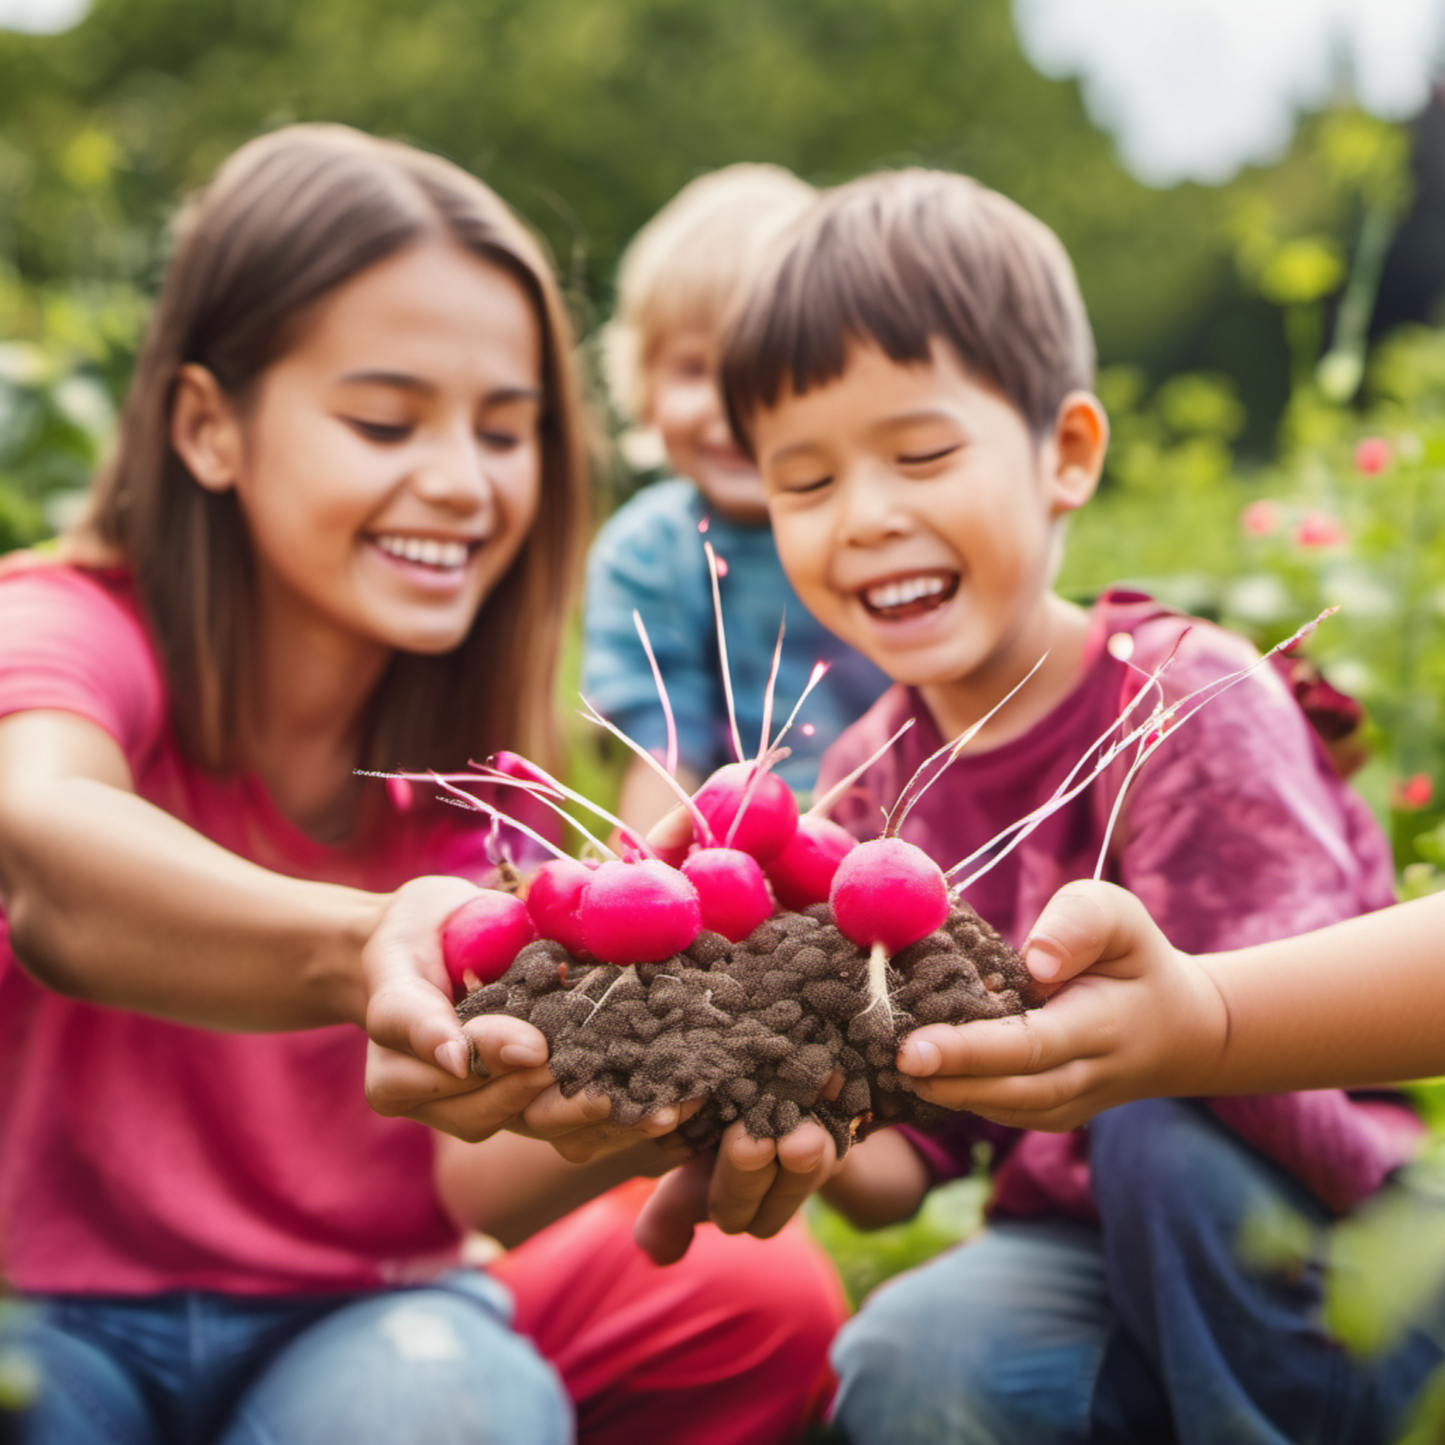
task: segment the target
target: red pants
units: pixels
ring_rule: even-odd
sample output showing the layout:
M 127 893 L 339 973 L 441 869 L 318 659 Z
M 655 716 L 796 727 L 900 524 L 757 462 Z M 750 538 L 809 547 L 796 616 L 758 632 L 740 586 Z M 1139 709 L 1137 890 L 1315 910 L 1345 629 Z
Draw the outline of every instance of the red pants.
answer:
M 632 1223 L 654 1184 L 641 1179 L 612 1191 L 549 1227 L 489 1266 L 517 1297 L 516 1325 L 557 1368 L 576 1407 L 581 1445 L 765 1445 L 793 1440 L 822 1412 L 832 1390 L 826 1352 L 847 1311 L 842 1289 L 831 1263 L 798 1221 L 770 1241 L 723 1234 L 703 1225 L 682 1263 L 656 1267 L 632 1241 Z

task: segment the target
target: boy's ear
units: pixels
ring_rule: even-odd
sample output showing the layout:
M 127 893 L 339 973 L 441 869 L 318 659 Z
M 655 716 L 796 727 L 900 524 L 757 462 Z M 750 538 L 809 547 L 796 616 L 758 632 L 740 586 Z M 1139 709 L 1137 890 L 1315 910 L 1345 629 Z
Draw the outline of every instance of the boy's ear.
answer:
M 1089 500 L 1095 491 L 1101 474 L 1109 436 L 1108 418 L 1101 404 L 1092 393 L 1077 391 L 1067 395 L 1060 406 L 1052 438 L 1052 502 L 1055 515 L 1075 510 Z
M 235 485 L 243 453 L 241 426 L 233 405 L 209 369 L 195 363 L 186 363 L 178 370 L 171 407 L 169 429 L 171 445 L 198 483 L 208 491 L 223 492 Z

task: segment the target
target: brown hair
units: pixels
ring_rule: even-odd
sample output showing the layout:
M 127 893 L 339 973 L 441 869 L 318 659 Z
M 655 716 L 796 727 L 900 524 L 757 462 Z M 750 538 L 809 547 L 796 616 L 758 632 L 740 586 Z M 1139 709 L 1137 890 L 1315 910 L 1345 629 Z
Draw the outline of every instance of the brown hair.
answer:
M 123 411 L 114 462 L 100 475 L 79 543 L 97 542 L 130 565 L 168 677 L 181 740 L 200 761 L 219 770 L 241 765 L 237 703 L 253 665 L 247 640 L 254 593 L 251 544 L 234 492 L 210 492 L 196 482 L 169 443 L 169 419 L 178 368 L 199 362 L 237 400 L 286 349 L 310 306 L 372 265 L 428 238 L 446 237 L 518 281 L 533 307 L 540 335 L 543 390 L 541 492 L 536 521 L 512 566 L 491 592 L 462 645 L 440 656 L 397 653 L 372 701 L 363 760 L 367 766 L 454 768 L 504 746 L 543 756 L 551 752 L 554 671 L 587 524 L 587 466 L 571 328 L 544 252 L 516 217 L 485 184 L 441 158 L 336 125 L 295 125 L 264 136 L 239 149 L 177 219 L 175 248 Z
M 1067 393 L 1093 385 L 1094 342 L 1071 262 L 1054 232 L 1015 203 L 961 174 L 911 169 L 870 175 L 825 193 L 768 256 L 730 325 L 720 359 L 720 382 L 733 428 L 744 447 L 755 411 L 775 405 L 785 386 L 798 394 L 842 376 L 850 343 L 873 343 L 899 365 L 928 361 L 934 341 L 946 343 L 965 367 L 1000 390 L 1037 437 L 1047 434 Z
M 668 337 L 689 328 L 711 333 L 721 325 L 756 258 L 782 230 L 804 212 L 817 196 L 816 189 L 780 165 L 740 162 L 695 178 L 650 219 L 630 242 L 619 264 L 615 315 L 603 334 L 604 366 L 615 406 L 629 420 L 643 421 L 650 406 L 645 372 Z

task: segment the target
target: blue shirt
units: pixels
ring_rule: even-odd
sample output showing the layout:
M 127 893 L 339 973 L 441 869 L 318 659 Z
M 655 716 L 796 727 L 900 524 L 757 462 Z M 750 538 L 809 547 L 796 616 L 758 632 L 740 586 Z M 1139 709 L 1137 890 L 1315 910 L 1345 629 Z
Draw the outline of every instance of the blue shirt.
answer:
M 656 685 L 633 620 L 634 609 L 640 614 L 659 664 L 677 724 L 679 761 L 704 776 L 733 758 L 705 542 L 710 542 L 726 569 L 719 586 L 738 725 L 747 757 L 758 753 L 766 690 L 780 623 L 787 623 L 770 731 L 775 736 L 807 684 L 816 661 L 829 661 L 829 672 L 805 702 L 784 744 L 794 751 L 777 769 L 797 792 L 811 791 L 823 749 L 847 726 L 861 716 L 890 683 L 881 671 L 826 630 L 802 606 L 782 570 L 770 527 L 742 525 L 711 512 L 691 482 L 670 479 L 647 486 L 606 521 L 595 540 L 588 559 L 582 690 L 598 711 L 645 748 L 663 757 L 668 732 Z

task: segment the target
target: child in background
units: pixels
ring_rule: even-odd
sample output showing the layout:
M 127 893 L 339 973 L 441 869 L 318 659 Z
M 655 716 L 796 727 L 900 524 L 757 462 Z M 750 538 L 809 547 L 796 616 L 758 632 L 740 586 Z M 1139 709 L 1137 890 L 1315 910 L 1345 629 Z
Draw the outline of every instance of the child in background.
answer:
M 1363 805 L 1342 783 L 1297 705 L 1271 668 L 1254 671 L 1167 739 L 1131 786 L 1116 824 L 1111 818 L 1127 759 L 1005 856 L 991 839 L 1042 803 L 1166 660 L 1164 702 L 1249 666 L 1255 654 L 1243 641 L 1129 593 L 1111 592 L 1086 611 L 1053 592 L 1066 516 L 1089 499 L 1103 465 L 1108 423 L 1092 392 L 1093 342 L 1070 264 L 1055 235 L 1013 204 L 962 176 L 906 171 L 866 178 L 824 196 L 763 268 L 723 349 L 720 377 L 735 430 L 759 463 L 781 559 L 800 598 L 823 623 L 886 670 L 897 684 L 826 755 L 820 790 L 875 752 L 906 719 L 915 723 L 834 813 L 860 836 L 872 836 L 924 758 L 977 721 L 1043 663 L 911 811 L 902 832 L 947 868 L 974 854 L 992 861 L 964 896 L 1013 943 L 1061 883 L 1102 872 L 1140 897 L 1178 947 L 1212 949 L 1259 943 L 1387 905 L 1392 898 L 1389 850 Z M 1088 1134 L 1023 1133 L 964 1116 L 934 1135 L 884 1130 L 850 1153 L 825 1193 L 855 1221 L 872 1226 L 908 1216 L 933 1184 L 968 1172 L 980 1144 L 991 1145 L 995 1178 L 982 1236 L 883 1287 L 843 1331 L 833 1357 L 841 1381 L 835 1415 L 856 1445 L 914 1442 L 1257 1442 L 1384 1440 L 1440 1353 L 1414 1336 L 1381 1362 L 1351 1360 L 1322 1331 L 1317 1277 L 1249 1267 L 1234 1252 L 1241 1221 L 1284 1206 L 1319 1227 L 1366 1199 L 1411 1154 L 1421 1126 L 1397 1097 L 1326 1093 L 1134 1103 L 1098 1116 Z M 904 1045 L 904 1060 L 926 1051 L 926 1031 Z
M 815 622 L 796 599 L 779 564 L 757 469 L 735 444 L 723 413 L 714 373 L 717 335 L 724 315 L 758 254 L 813 200 L 813 188 L 780 167 L 740 163 L 694 180 L 644 227 L 628 248 L 620 266 L 616 315 L 607 332 L 608 371 L 619 412 L 659 436 L 674 477 L 648 485 L 609 519 L 592 545 L 587 574 L 582 690 L 603 715 L 661 758 L 667 731 L 653 675 L 633 621 L 634 608 L 647 628 L 676 717 L 680 764 L 677 777 L 690 790 L 733 755 L 705 544 L 709 540 L 726 570 L 720 589 L 739 728 L 749 756 L 757 750 L 769 673 L 780 624 L 787 623 L 776 696 L 784 714 L 800 696 L 817 661 L 829 661 L 830 671 L 807 702 L 780 773 L 798 791 L 810 790 L 823 747 L 877 698 L 888 679 Z M 672 807 L 676 797 L 641 760 L 633 760 L 624 779 L 619 813 L 626 822 L 645 829 Z
M 299 126 L 246 145 L 187 210 L 124 412 L 115 460 L 65 561 L 39 559 L 0 575 L 0 881 L 7 927 L 0 957 L 0 1272 L 28 1305 L 24 1342 L 42 1371 L 29 1444 L 286 1441 L 286 1445 L 510 1445 L 585 1440 L 783 1441 L 802 1428 L 840 1310 L 836 1280 L 800 1232 L 769 1243 L 714 1235 L 677 1272 L 656 1271 L 629 1238 L 648 1184 L 602 1193 L 675 1163 L 674 1110 L 622 1132 L 551 1086 L 542 1036 L 511 1019 L 457 1026 L 438 944 L 440 925 L 494 870 L 484 821 L 358 775 L 357 768 L 457 769 L 504 746 L 546 757 L 558 645 L 587 515 L 580 414 L 566 317 L 540 248 L 489 189 L 441 159 L 337 127 Z M 521 1244 L 497 1276 L 459 1265 L 464 1229 L 475 1224 Z

